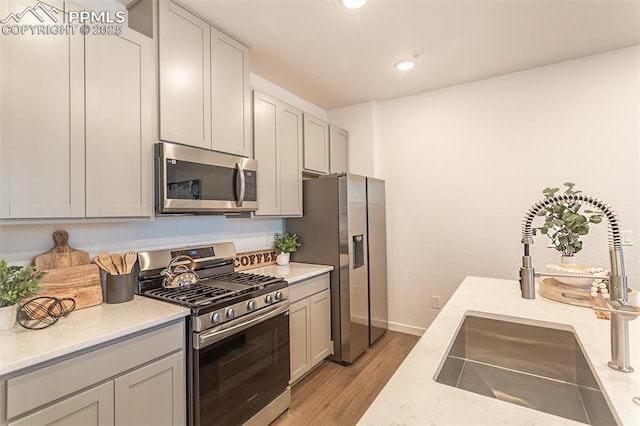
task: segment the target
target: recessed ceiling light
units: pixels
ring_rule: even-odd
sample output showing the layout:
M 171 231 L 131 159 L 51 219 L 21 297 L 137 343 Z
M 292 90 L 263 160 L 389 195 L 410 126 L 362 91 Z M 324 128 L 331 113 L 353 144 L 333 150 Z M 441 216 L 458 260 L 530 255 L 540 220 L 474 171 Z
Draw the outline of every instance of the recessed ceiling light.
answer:
M 367 1 L 368 0 L 341 0 L 343 5 L 347 8 L 352 9 L 357 9 L 362 7 Z
M 406 71 L 412 69 L 416 64 L 416 57 L 411 57 L 409 58 L 405 58 L 400 60 L 394 64 L 395 68 L 398 70 L 402 71 Z

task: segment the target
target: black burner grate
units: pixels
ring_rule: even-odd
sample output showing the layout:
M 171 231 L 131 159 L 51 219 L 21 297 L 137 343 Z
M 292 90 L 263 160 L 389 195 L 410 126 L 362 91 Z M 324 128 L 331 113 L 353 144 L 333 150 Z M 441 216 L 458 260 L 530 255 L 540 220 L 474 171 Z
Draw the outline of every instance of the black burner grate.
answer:
M 235 272 L 227 274 L 213 277 L 217 280 L 239 284 L 242 284 L 260 288 L 268 285 L 274 283 L 282 281 L 282 278 L 248 273 L 241 273 Z
M 159 288 L 146 291 L 144 294 L 152 297 L 192 307 L 204 306 L 225 298 L 236 292 L 236 291 L 200 284 L 194 284 L 187 287 L 171 289 L 163 288 Z

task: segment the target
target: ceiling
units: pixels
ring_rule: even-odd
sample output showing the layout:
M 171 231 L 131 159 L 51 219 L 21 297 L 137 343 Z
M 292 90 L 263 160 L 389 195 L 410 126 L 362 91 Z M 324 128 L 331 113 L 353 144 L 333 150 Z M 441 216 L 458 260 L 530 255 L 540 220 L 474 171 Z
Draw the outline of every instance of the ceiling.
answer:
M 371 0 L 360 10 L 345 9 L 337 0 L 177 0 L 250 48 L 250 68 L 252 72 L 326 110 L 369 101 L 381 101 L 508 73 L 633 45 L 640 43 L 640 1 L 590 0 L 553 1 L 545 0 L 456 1 L 452 0 Z M 396 71 L 393 65 L 398 59 L 419 54 L 417 66 L 409 72 Z

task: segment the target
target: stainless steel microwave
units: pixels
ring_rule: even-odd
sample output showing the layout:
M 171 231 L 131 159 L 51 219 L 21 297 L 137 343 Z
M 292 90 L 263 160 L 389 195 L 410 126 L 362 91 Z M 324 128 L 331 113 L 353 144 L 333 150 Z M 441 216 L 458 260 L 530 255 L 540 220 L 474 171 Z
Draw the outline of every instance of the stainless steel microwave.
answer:
M 250 212 L 258 209 L 257 194 L 257 160 L 174 143 L 160 142 L 155 145 L 156 193 L 156 214 L 179 214 L 183 213 L 200 214 L 217 214 Z

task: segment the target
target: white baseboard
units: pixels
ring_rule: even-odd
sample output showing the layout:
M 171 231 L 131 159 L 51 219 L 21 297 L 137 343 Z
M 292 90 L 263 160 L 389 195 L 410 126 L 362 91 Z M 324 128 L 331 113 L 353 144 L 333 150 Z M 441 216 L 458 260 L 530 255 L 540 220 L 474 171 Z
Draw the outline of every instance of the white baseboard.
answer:
M 389 330 L 418 336 L 422 336 L 427 329 L 393 322 L 392 322 L 388 323 Z

